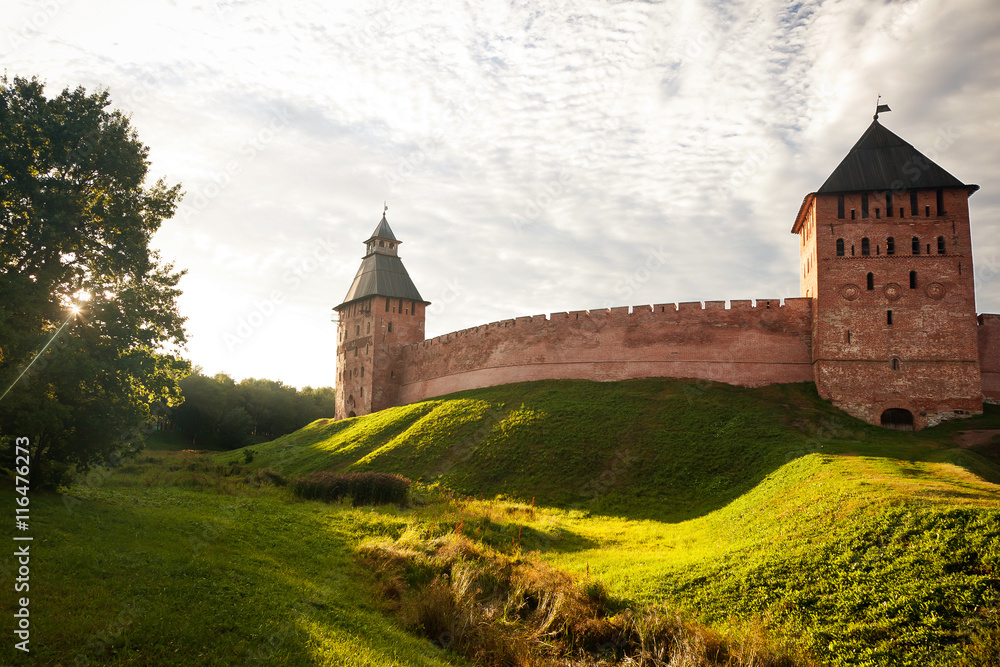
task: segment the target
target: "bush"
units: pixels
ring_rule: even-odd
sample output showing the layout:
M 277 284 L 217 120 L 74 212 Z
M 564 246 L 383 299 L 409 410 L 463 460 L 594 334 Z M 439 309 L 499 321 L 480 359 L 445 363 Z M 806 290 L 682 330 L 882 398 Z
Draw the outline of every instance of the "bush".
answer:
M 329 502 L 339 500 L 345 497 L 351 497 L 353 506 L 386 504 L 390 503 L 407 504 L 411 481 L 403 476 L 396 474 L 368 472 L 347 474 L 336 474 L 329 472 L 316 472 L 297 479 L 292 484 L 293 492 L 301 498 L 321 500 Z

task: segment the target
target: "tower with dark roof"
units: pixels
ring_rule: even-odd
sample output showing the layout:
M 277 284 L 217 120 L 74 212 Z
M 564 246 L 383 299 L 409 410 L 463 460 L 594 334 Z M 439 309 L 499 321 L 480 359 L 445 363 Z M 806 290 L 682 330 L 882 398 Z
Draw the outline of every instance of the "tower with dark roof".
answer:
M 334 308 L 338 315 L 337 344 L 336 419 L 359 416 L 394 405 L 401 375 L 398 363 L 400 349 L 405 345 L 424 340 L 425 307 L 430 303 L 423 300 L 398 255 L 399 242 L 384 215 L 366 243 L 366 253 L 343 302 Z
M 983 400 L 980 375 L 968 199 L 979 187 L 965 184 L 875 120 L 821 187 L 805 197 L 791 231 L 800 237 L 801 294 L 813 299 L 812 358 L 818 393 L 845 411 L 868 422 L 896 428 L 922 428 L 950 418 L 981 412 Z

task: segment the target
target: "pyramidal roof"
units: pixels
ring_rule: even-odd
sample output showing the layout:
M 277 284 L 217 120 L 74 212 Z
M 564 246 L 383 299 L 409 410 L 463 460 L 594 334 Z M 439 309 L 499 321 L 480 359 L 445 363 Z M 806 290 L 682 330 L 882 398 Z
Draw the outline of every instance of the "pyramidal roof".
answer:
M 426 303 L 421 296 L 400 259 L 397 255 L 385 253 L 376 249 L 364 257 L 350 288 L 342 303 L 334 308 L 338 310 L 352 302 L 374 296 L 404 299 Z M 376 239 L 401 243 L 396 239 L 384 216 L 367 242 Z
M 876 118 L 843 160 L 818 190 L 819 194 L 861 191 L 903 190 L 917 188 L 966 187 L 963 183 L 921 153 L 917 149 L 881 125 Z
M 377 238 L 392 241 L 399 242 L 394 235 L 390 227 L 384 213 L 382 218 L 378 225 L 368 240 Z

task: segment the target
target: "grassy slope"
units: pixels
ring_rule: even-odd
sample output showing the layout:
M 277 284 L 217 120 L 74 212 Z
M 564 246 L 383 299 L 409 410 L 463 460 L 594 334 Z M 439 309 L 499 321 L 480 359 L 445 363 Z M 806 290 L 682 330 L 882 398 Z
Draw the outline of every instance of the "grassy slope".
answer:
M 550 513 L 529 528 L 524 544 L 560 567 L 600 575 L 617 595 L 640 602 L 667 599 L 721 625 L 759 620 L 797 636 L 817 654 L 835 664 L 953 664 L 969 639 L 969 625 L 981 628 L 992 622 L 981 614 L 1000 600 L 1000 503 L 997 496 L 1000 468 L 993 460 L 952 444 L 957 430 L 1000 426 L 1000 411 L 990 407 L 986 416 L 916 433 L 887 432 L 848 417 L 819 400 L 810 385 L 787 385 L 748 390 L 710 383 L 648 380 L 617 383 L 539 382 L 472 391 L 336 423 L 315 423 L 296 433 L 257 447 L 254 463 L 294 474 L 320 469 L 396 471 L 429 484 L 439 482 L 462 493 L 491 497 L 499 493 L 540 504 L 587 511 Z
M 32 500 L 31 665 L 323 665 L 439 667 L 463 663 L 403 631 L 374 607 L 362 570 L 353 556 L 357 542 L 377 536 L 398 536 L 406 524 L 389 510 L 380 512 L 296 501 L 287 491 L 220 477 L 190 454 L 161 453 L 72 489 L 72 497 L 34 494 Z M 10 645 L 5 650 L 3 664 L 26 664 Z M 14 613 L 10 594 L 3 599 L 3 612 Z M 2 574 L 5 583 L 13 587 L 10 567 Z M 14 506 L 11 493 L 3 493 L 7 506 Z

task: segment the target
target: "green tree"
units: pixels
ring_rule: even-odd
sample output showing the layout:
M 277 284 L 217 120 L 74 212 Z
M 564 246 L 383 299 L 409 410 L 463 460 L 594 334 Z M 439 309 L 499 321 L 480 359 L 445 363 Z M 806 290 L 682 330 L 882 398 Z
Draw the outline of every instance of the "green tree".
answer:
M 154 405 L 170 405 L 179 401 L 178 379 L 188 372 L 189 364 L 178 356 L 186 338 L 176 302 L 181 274 L 149 248 L 150 239 L 164 220 L 172 216 L 181 195 L 178 186 L 169 186 L 162 180 L 148 184 L 148 148 L 140 142 L 127 116 L 112 108 L 108 91 L 89 94 L 82 88 L 68 89 L 48 100 L 42 81 L 4 75 L 0 80 L 0 391 L 5 391 L 65 321 L 58 338 L 0 401 L 0 437 L 5 444 L 0 460 L 12 463 L 10 438 L 27 437 L 31 439 L 33 484 L 58 484 L 72 468 L 83 471 L 141 448 L 141 428 L 149 421 Z M 69 314 L 74 302 L 82 307 L 78 318 Z

